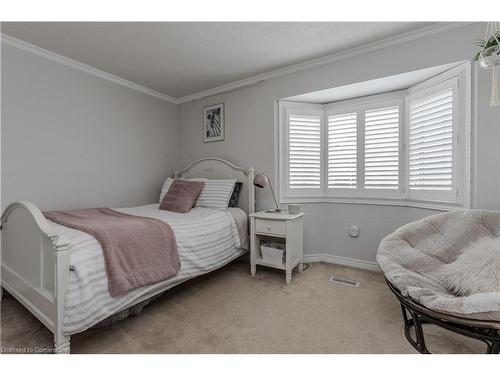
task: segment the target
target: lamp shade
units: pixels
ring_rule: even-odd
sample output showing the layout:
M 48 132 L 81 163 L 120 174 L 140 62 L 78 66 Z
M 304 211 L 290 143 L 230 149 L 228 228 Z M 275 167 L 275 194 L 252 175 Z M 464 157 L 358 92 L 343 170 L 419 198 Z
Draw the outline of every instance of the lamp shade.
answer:
M 269 183 L 268 177 L 264 174 L 260 173 L 255 176 L 253 182 L 254 186 L 258 187 L 259 188 L 265 188 Z

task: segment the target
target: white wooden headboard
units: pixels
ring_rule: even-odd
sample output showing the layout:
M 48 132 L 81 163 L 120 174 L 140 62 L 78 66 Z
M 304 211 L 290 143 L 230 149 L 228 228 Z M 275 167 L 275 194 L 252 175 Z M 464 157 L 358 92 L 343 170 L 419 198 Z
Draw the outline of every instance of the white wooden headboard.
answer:
M 190 164 L 185 168 L 174 173 L 174 177 L 179 178 L 197 178 L 224 179 L 233 178 L 243 183 L 238 204 L 238 207 L 242 209 L 248 214 L 253 213 L 255 209 L 255 189 L 253 184 L 254 174 L 254 167 L 243 167 L 237 166 L 226 160 L 213 157 L 206 157 L 198 160 Z

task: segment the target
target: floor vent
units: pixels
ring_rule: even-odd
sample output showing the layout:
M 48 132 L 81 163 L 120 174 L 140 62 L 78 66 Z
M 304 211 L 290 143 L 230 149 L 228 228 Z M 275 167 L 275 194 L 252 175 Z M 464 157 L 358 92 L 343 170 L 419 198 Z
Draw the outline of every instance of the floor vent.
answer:
M 329 282 L 348 286 L 353 287 L 359 287 L 360 283 L 359 281 L 356 281 L 348 279 L 341 278 L 333 276 L 329 279 Z

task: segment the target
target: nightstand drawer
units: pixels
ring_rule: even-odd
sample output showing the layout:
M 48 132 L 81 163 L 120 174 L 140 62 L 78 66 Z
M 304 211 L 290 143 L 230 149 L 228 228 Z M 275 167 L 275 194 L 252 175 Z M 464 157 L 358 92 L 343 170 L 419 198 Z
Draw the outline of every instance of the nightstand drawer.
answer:
M 275 220 L 257 219 L 255 227 L 257 233 L 273 234 L 275 235 L 286 236 L 286 221 L 279 220 Z

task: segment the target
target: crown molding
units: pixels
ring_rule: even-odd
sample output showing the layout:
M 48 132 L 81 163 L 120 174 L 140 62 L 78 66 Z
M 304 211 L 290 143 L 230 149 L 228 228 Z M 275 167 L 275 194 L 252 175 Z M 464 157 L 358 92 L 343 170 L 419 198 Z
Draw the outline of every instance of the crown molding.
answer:
M 36 55 L 61 64 L 84 72 L 106 80 L 163 100 L 174 104 L 178 104 L 180 103 L 178 99 L 167 95 L 117 76 L 103 71 L 93 67 L 42 48 L 2 33 L 1 36 L 1 42 L 5 44 L 16 48 Z
M 355 47 L 328 55 L 260 74 L 241 80 L 181 97 L 177 99 L 179 104 L 196 100 L 234 90 L 240 88 L 254 85 L 261 82 L 293 73 L 325 65 L 338 61 L 346 59 L 370 52 L 429 36 L 435 34 L 467 26 L 474 22 L 447 22 L 427 26 L 391 37 L 386 38 L 370 43 Z
M 163 100 L 173 104 L 181 104 L 237 89 L 254 85 L 261 82 L 293 73 L 321 66 L 360 55 L 425 37 L 442 32 L 448 31 L 470 25 L 473 22 L 446 22 L 428 26 L 370 43 L 307 61 L 253 76 L 237 81 L 210 89 L 201 91 L 178 98 L 167 95 L 90 66 L 2 33 L 1 38 L 2 43 L 48 59 L 115 83 Z

